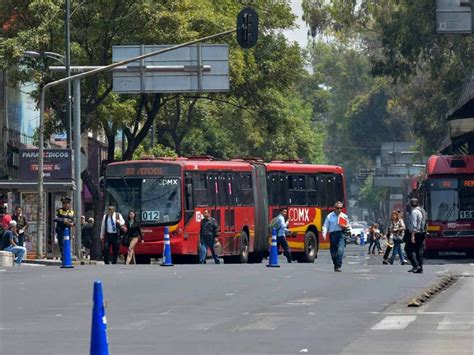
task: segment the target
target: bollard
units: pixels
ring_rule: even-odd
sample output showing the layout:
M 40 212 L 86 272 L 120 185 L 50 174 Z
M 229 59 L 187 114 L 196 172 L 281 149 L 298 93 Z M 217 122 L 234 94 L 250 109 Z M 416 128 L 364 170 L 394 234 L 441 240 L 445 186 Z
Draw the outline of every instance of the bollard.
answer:
M 67 227 L 64 229 L 63 244 L 63 248 L 62 263 L 61 268 L 74 268 L 73 264 L 72 266 L 71 249 L 70 233 L 70 229 L 71 228 Z
M 164 232 L 164 242 L 163 255 L 163 259 L 161 265 L 162 266 L 173 266 L 171 254 L 170 240 L 169 233 L 169 227 L 166 226 Z
M 103 298 L 102 284 L 101 281 L 94 281 L 93 298 L 93 304 L 92 321 L 91 332 L 90 355 L 108 355 L 107 323 Z
M 281 267 L 278 263 L 278 250 L 277 241 L 276 228 L 272 228 L 272 234 L 271 245 L 269 263 L 266 267 Z

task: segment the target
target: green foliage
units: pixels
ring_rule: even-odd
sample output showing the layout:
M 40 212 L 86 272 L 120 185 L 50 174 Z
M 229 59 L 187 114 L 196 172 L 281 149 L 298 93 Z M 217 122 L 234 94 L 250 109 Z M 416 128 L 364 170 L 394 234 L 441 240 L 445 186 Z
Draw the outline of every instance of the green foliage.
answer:
M 346 45 L 352 47 L 356 46 L 361 54 L 369 59 L 370 71 L 376 75 L 394 78 L 389 87 L 392 94 L 389 99 L 391 112 L 397 114 L 401 119 L 409 124 L 409 129 L 421 139 L 421 144 L 427 154 L 437 151 L 446 135 L 445 115 L 459 97 L 464 79 L 471 74 L 474 67 L 474 36 L 454 36 L 437 35 L 434 31 L 434 2 L 430 0 L 401 0 L 397 1 L 387 0 L 373 1 L 369 0 L 355 1 L 337 0 L 331 1 L 303 0 L 304 19 L 310 25 L 313 36 L 321 34 L 333 36 Z
M 146 147 L 143 145 L 138 146 L 134 153 L 133 158 L 134 159 L 138 159 L 143 156 L 148 155 L 152 155 L 156 157 L 175 157 L 177 156 L 175 152 L 171 149 L 160 144 L 157 144 L 152 147 Z
M 301 157 L 308 161 L 323 161 L 322 148 L 324 134 L 314 122 L 314 102 L 303 98 L 299 85 L 305 78 L 301 49 L 295 44 L 289 43 L 279 30 L 294 26 L 294 17 L 288 0 L 262 0 L 251 4 L 260 15 L 260 34 L 257 46 L 250 50 L 240 50 L 233 36 L 222 37 L 213 42 L 229 44 L 231 88 L 229 93 L 217 94 L 159 95 L 116 95 L 111 92 L 111 79 L 109 73 L 82 80 L 82 129 L 106 134 L 109 141 L 109 157 L 114 156 L 116 132 L 123 129 L 127 139 L 125 159 L 130 159 L 135 149 L 144 149 L 141 145 L 153 123 L 156 128 L 157 142 L 181 155 L 194 154 L 211 154 L 217 157 L 228 158 L 236 156 L 256 155 L 268 159 Z M 88 1 L 72 0 L 71 32 L 72 64 L 77 65 L 105 65 L 111 62 L 112 46 L 124 44 L 174 44 L 209 35 L 234 27 L 237 14 L 246 4 L 232 0 L 107 0 Z M 64 52 L 64 0 L 39 0 L 23 1 L 5 0 L 0 5 L 0 21 L 9 24 L 1 51 L 0 65 L 6 68 L 16 64 L 24 50 Z M 59 87 L 51 91 L 47 103 L 54 113 L 49 121 L 52 131 L 60 129 L 64 121 L 63 105 L 64 90 Z M 24 77 L 33 78 L 38 82 L 50 81 L 59 76 L 44 72 L 45 66 L 34 66 Z

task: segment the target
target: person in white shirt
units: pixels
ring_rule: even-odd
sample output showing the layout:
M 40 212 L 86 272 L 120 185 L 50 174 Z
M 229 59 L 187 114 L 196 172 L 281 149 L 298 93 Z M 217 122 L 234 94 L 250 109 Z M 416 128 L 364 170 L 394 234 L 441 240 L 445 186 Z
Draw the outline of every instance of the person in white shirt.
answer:
M 105 264 L 109 264 L 110 246 L 112 246 L 112 254 L 113 252 L 112 264 L 116 264 L 120 247 L 120 229 L 125 226 L 125 222 L 122 215 L 118 212 L 116 212 L 114 206 L 108 206 L 107 212 L 104 216 L 102 221 L 101 232 L 101 240 L 104 240 L 104 246 L 103 255 Z
M 345 243 L 344 236 L 344 232 L 347 227 L 340 225 L 340 217 L 348 221 L 348 217 L 342 212 L 343 204 L 341 201 L 337 201 L 334 206 L 335 210 L 327 215 L 324 224 L 322 234 L 325 241 L 328 233 L 329 233 L 330 243 L 330 250 L 331 256 L 334 266 L 334 272 L 341 272 L 342 262 L 344 253 Z

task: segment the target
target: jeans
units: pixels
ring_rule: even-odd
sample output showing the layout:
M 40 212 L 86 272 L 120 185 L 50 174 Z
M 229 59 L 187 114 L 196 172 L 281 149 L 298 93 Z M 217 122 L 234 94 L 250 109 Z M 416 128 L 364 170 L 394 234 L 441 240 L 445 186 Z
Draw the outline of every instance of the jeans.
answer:
M 342 266 L 342 262 L 344 254 L 345 241 L 344 234 L 342 231 L 337 231 L 335 232 L 331 232 L 330 235 L 330 252 L 333 263 L 335 268 L 339 268 Z
M 63 248 L 64 234 L 64 229 L 62 228 L 56 228 L 57 239 L 60 252 L 60 257 L 62 261 L 63 252 Z
M 405 246 L 405 251 L 409 260 L 414 268 L 418 268 L 422 269 L 423 265 L 424 242 L 425 238 L 425 233 L 415 233 L 415 241 L 414 245 L 411 241 L 411 237 L 407 242 Z
M 21 246 L 11 246 L 11 245 L 7 247 L 3 250 L 13 253 L 15 256 L 15 263 L 18 265 L 20 265 L 23 258 L 26 253 L 26 248 Z
M 405 262 L 405 259 L 402 250 L 402 243 L 394 243 L 394 245 L 391 257 L 390 258 L 390 263 L 394 264 L 393 263 L 397 254 L 399 255 L 399 258 L 401 263 Z
M 106 233 L 106 235 L 104 245 L 104 260 L 105 264 L 109 264 L 110 250 L 110 246 L 112 246 L 112 250 L 113 254 L 112 264 L 116 264 L 117 263 L 118 255 L 120 247 L 120 237 L 118 234 L 114 233 Z
M 382 251 L 381 244 L 379 239 L 373 239 L 370 244 L 369 247 L 369 253 L 374 253 L 375 251 L 376 246 L 378 251 L 378 252 Z M 371 248 L 372 246 L 372 250 L 371 252 Z
M 214 260 L 215 264 L 220 264 L 220 261 L 214 249 L 214 238 L 210 237 L 212 238 L 201 238 L 200 243 L 199 256 L 199 260 L 201 264 L 205 264 L 206 263 L 207 251 L 208 247 L 210 249 L 212 256 Z
M 22 233 L 18 235 L 18 246 L 22 246 L 23 247 L 24 245 L 24 241 L 25 235 L 26 234 Z
M 289 246 L 288 244 L 285 236 L 277 236 L 277 246 L 278 248 L 281 246 L 284 252 L 284 254 L 287 259 L 288 263 L 291 263 L 292 261 L 292 255 L 290 251 Z

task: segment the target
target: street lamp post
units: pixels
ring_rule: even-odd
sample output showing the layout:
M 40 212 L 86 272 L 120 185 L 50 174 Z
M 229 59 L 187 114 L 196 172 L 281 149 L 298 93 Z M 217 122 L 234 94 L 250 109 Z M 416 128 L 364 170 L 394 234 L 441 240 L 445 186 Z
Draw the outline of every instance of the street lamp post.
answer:
M 79 80 L 84 77 L 111 70 L 139 60 L 171 51 L 177 49 L 236 32 L 238 29 L 233 29 L 198 39 L 156 51 L 144 54 L 133 58 L 121 61 L 102 67 L 96 67 L 91 70 L 70 76 L 48 83 L 42 87 L 40 98 L 39 140 L 38 165 L 38 215 L 37 253 L 41 252 L 43 237 L 43 222 L 42 224 L 44 182 L 43 175 L 44 162 L 43 158 L 44 150 L 44 116 L 45 94 L 48 89 L 54 86 L 69 83 L 74 80 L 74 86 L 79 87 Z M 80 107 L 77 105 L 74 110 L 78 116 L 73 119 L 77 121 L 74 126 L 79 128 L 77 131 L 80 132 Z M 80 159 L 80 150 L 75 148 L 74 153 L 75 165 Z M 80 140 L 77 140 L 73 147 L 80 146 Z M 74 92 L 74 96 L 80 94 L 78 90 Z M 80 171 L 74 172 L 80 177 Z M 76 181 L 76 190 L 79 183 L 79 181 Z M 81 241 L 76 239 L 76 244 Z
M 44 177 L 43 173 L 44 159 L 43 153 L 44 143 L 44 125 L 42 124 L 42 120 L 44 113 L 45 92 L 42 89 L 40 100 L 40 121 L 38 129 L 39 138 L 38 161 L 38 186 L 37 190 L 38 194 L 37 201 L 37 234 L 36 255 L 37 259 L 42 257 L 43 247 L 44 214 L 43 210 L 44 200 Z M 36 57 L 47 57 L 57 61 L 65 65 L 64 56 L 57 53 L 45 51 L 46 52 L 24 51 L 23 56 L 38 58 Z

